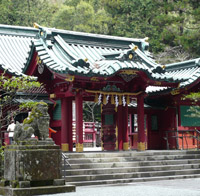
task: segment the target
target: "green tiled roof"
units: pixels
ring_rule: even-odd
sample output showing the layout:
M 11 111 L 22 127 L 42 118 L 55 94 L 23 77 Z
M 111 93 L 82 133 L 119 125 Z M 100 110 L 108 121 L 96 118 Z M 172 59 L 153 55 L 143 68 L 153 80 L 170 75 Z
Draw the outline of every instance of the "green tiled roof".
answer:
M 192 83 L 198 79 L 199 77 L 200 79 L 200 58 L 195 59 L 191 60 L 190 60 L 178 63 L 170 64 L 166 65 L 166 74 L 172 75 L 177 77 L 185 79 L 185 81 L 180 83 L 180 87 L 184 87 Z
M 0 68 L 4 70 L 7 69 L 10 73 L 14 74 L 18 74 L 22 73 L 22 69 L 24 68 L 24 63 L 26 63 L 28 55 L 29 55 L 31 40 L 33 40 L 36 36 L 38 34 L 38 30 L 33 28 L 29 28 L 12 26 L 4 25 L 0 25 Z
M 135 39 L 112 36 L 92 34 L 47 28 L 40 27 L 39 29 L 5 25 L 0 25 L 0 69 L 6 69 L 13 74 L 20 73 L 28 68 L 33 51 L 36 50 L 44 65 L 54 72 L 65 74 L 79 75 L 83 75 L 87 77 L 97 76 L 108 77 L 113 75 L 120 70 L 132 69 L 135 70 L 140 70 L 146 73 L 148 77 L 159 81 L 180 82 L 180 87 L 184 87 L 196 81 L 200 75 L 200 59 L 195 59 L 188 61 L 166 65 L 165 70 L 151 58 L 147 49 L 149 44 L 143 39 Z M 162 88 L 157 88 L 156 91 L 162 91 Z M 151 92 L 151 88 L 149 88 L 147 92 Z M 153 91 L 156 90 L 152 86 Z
M 180 82 L 179 89 L 182 88 L 183 88 L 193 83 L 198 80 L 199 80 L 200 76 L 200 58 L 196 58 L 198 59 L 194 59 L 177 63 L 170 64 L 166 65 L 165 71 L 166 69 L 165 75 L 173 76 L 175 77 L 184 79 L 184 81 Z M 157 94 L 163 92 L 163 93 L 168 92 L 169 92 L 173 89 L 172 88 L 162 87 L 153 86 L 149 86 L 148 88 L 147 86 L 146 92 L 149 93 Z
M 108 77 L 117 73 L 118 71 L 127 69 L 140 70 L 145 72 L 148 76 L 154 80 L 159 80 L 173 82 L 177 82 L 183 80 L 175 76 L 165 73 L 164 69 L 151 58 L 146 48 L 148 48 L 148 43 L 143 39 L 136 39 L 117 37 L 76 32 L 52 29 L 40 27 L 39 39 L 32 41 L 32 51 L 35 49 L 38 53 L 38 55 L 44 64 L 51 70 L 58 73 L 65 74 L 78 75 L 90 77 L 95 76 Z M 29 65 L 29 61 L 27 63 L 24 70 L 26 70 Z M 30 56 L 32 55 L 30 51 Z

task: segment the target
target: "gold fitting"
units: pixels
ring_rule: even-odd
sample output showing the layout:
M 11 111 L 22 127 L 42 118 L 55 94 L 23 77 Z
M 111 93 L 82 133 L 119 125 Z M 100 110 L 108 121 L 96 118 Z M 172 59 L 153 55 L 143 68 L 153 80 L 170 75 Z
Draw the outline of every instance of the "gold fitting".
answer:
M 94 102 L 97 103 L 98 101 L 98 94 L 95 94 L 95 97 Z
M 77 145 L 76 143 L 76 152 L 83 152 L 83 144 L 78 143 Z
M 118 150 L 118 141 L 116 141 L 115 146 L 115 150 Z
M 115 104 L 114 95 L 111 95 L 111 104 L 115 105 L 113 104 Z
M 43 62 L 41 61 L 39 56 L 36 57 L 37 64 L 41 64 Z
M 155 81 L 155 85 L 160 86 L 161 84 L 161 82 L 159 81 Z
M 130 60 L 133 59 L 133 53 L 132 55 L 130 52 L 129 57 Z
M 122 105 L 122 97 L 123 96 L 119 95 L 119 105 Z
M 100 80 L 96 77 L 93 77 L 89 80 L 94 81 L 98 81 Z
M 56 98 L 56 94 L 50 94 L 50 98 L 52 99 Z
M 106 105 L 107 104 L 106 95 L 104 95 L 103 98 L 103 104 Z
M 128 94 L 127 98 L 127 102 L 126 100 L 128 106 L 130 103 L 130 98 Z
M 75 78 L 75 76 L 70 75 L 66 75 L 66 79 L 64 80 L 71 82 L 73 82 Z
M 123 145 L 123 150 L 127 151 L 129 148 L 129 143 L 128 142 L 124 142 Z
M 171 94 L 174 95 L 180 94 L 180 90 L 176 89 L 174 90 L 173 91 L 172 89 Z
M 162 65 L 162 69 L 165 69 L 167 67 L 164 65 Z
M 36 23 L 34 23 L 33 27 L 39 29 L 39 25 Z
M 145 151 L 146 147 L 145 149 L 145 142 L 138 142 L 137 146 L 137 150 L 140 151 Z
M 150 41 L 149 40 L 149 37 L 145 37 L 144 40 L 146 42 Z
M 87 62 L 88 60 L 89 59 L 85 58 L 84 61 Z
M 69 144 L 68 143 L 65 143 L 61 144 L 61 147 L 62 151 L 67 152 L 69 151 Z
M 136 51 L 138 48 L 138 46 L 134 46 L 133 50 Z

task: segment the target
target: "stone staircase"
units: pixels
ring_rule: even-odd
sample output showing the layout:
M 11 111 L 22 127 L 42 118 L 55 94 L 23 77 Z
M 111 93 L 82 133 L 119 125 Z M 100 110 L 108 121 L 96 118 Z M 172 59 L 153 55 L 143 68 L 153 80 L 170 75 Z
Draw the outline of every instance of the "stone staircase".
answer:
M 63 176 L 67 183 L 79 186 L 114 184 L 139 182 L 161 180 L 175 179 L 190 178 L 195 178 L 200 177 L 200 151 L 196 150 L 191 150 L 187 151 L 183 150 L 177 150 L 169 151 L 163 150 L 165 151 L 147 151 L 139 152 L 135 151 L 117 152 L 103 152 L 71 153 L 65 153 L 65 156 L 68 157 L 68 161 L 70 165 L 63 164 Z

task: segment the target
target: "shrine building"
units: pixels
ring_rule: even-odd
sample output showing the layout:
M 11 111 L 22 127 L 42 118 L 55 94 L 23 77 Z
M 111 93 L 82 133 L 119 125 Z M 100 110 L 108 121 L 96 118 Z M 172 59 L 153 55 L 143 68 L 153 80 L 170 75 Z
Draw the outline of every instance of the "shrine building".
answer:
M 191 105 L 200 105 L 198 102 L 194 104 L 191 100 L 184 99 L 184 95 L 199 91 L 200 62 L 200 58 L 190 60 L 182 62 L 164 65 L 157 64 L 148 51 L 149 45 L 147 38 L 141 39 L 137 39 L 77 32 L 43 27 L 35 24 L 35 28 L 4 25 L 0 25 L 0 69 L 2 73 L 5 69 L 9 75 L 18 75 L 22 73 L 28 75 L 37 77 L 39 82 L 41 82 L 45 85 L 46 95 L 51 103 L 49 111 L 51 118 L 50 127 L 58 132 L 52 136 L 55 142 L 60 145 L 63 151 L 73 151 L 73 134 L 72 130 L 73 112 L 72 105 L 75 104 L 75 110 L 76 136 L 75 140 L 76 146 L 76 152 L 83 152 L 83 102 L 88 101 L 95 102 L 101 105 L 101 142 L 102 150 L 107 151 L 136 149 L 140 151 L 148 149 L 174 149 L 195 148 L 199 147 L 199 139 L 200 122 L 198 118 L 192 118 L 188 116 L 188 110 Z

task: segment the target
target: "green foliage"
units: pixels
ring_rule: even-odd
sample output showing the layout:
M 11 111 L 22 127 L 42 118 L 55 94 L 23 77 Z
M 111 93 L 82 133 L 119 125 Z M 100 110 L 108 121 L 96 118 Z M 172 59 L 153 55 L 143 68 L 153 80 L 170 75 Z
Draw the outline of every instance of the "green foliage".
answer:
M 189 117 L 194 118 L 200 118 L 200 106 L 190 106 L 189 110 L 188 108 L 188 113 L 191 114 L 187 116 Z
M 4 159 L 4 152 L 5 146 L 1 146 L 0 149 L 0 158 L 1 164 Z
M 91 2 L 80 0 L 73 1 L 71 0 L 67 0 L 58 10 L 55 14 L 53 19 L 52 22 L 52 26 L 56 27 L 57 28 L 70 30 L 88 32 L 97 33 L 101 33 L 105 34 L 108 33 L 109 16 L 110 15 L 106 13 L 104 9 L 95 7 L 94 6 L 93 2 Z
M 191 114 L 187 117 L 191 117 L 200 118 L 200 106 L 196 105 L 195 106 L 191 106 L 188 110 L 188 112 Z M 188 95 L 185 95 L 183 99 L 186 100 L 184 99 L 189 99 L 193 101 L 195 105 L 199 100 L 200 102 L 200 92 L 193 92 Z
M 190 99 L 194 101 L 195 102 L 200 101 L 200 92 L 192 92 L 189 94 L 184 96 L 184 99 Z
M 53 4 L 51 3 L 47 0 L 28 0 L 24 1 L 18 0 L 1 0 L 0 3 L 0 11 L 1 9 L 0 16 L 0 23 L 3 24 L 17 25 L 24 26 L 33 26 L 34 22 L 36 22 L 40 24 L 40 25 L 44 25 L 49 26 L 54 12 L 55 12 L 57 8 L 57 4 Z
M 150 50 L 154 53 L 162 53 L 166 51 L 166 48 L 181 48 L 184 52 L 180 55 L 187 54 L 183 60 L 196 57 L 200 55 L 200 41 L 199 37 L 200 21 L 200 1 L 196 0 L 184 0 L 180 1 L 164 0 L 139 0 L 135 1 L 129 0 L 53 0 L 28 0 L 24 1 L 18 0 L 0 0 L 0 23 L 5 24 L 31 26 L 36 22 L 41 25 L 45 26 L 77 31 L 124 36 L 135 38 L 139 38 L 150 37 Z M 165 60 L 165 56 L 160 59 L 160 63 L 174 61 L 169 59 Z M 172 54 L 166 57 L 174 59 Z M 180 57 L 174 60 L 180 60 Z
M 32 77 L 27 76 L 11 77 L 11 78 L 5 75 L 7 74 L 4 73 L 0 75 L 0 129 L 4 129 L 7 128 L 9 121 L 22 111 L 28 108 L 33 106 L 35 103 L 31 102 L 24 103 L 23 102 L 21 107 L 19 107 L 19 103 L 15 101 L 17 97 L 21 93 L 25 99 L 27 94 L 30 98 L 28 99 L 33 98 L 32 90 L 31 89 L 40 87 L 43 86 Z

